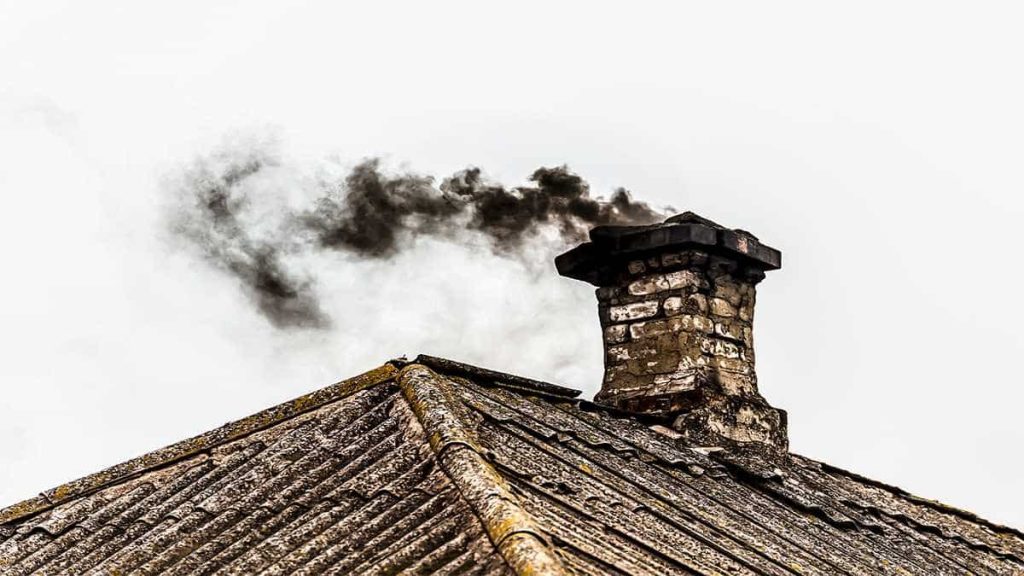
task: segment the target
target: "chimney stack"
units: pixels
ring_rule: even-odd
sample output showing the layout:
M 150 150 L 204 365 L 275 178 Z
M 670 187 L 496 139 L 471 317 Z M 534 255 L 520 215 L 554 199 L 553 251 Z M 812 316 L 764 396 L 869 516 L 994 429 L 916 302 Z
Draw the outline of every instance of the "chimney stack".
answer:
M 555 258 L 559 274 L 596 284 L 605 353 L 605 372 L 602 386 L 594 401 L 633 413 L 670 418 L 673 428 L 698 445 L 768 447 L 784 451 L 788 448 L 786 412 L 771 407 L 758 392 L 752 334 L 756 286 L 767 272 L 781 267 L 781 252 L 762 244 L 750 232 L 728 229 L 688 211 L 651 226 L 600 226 L 591 230 L 589 241 Z

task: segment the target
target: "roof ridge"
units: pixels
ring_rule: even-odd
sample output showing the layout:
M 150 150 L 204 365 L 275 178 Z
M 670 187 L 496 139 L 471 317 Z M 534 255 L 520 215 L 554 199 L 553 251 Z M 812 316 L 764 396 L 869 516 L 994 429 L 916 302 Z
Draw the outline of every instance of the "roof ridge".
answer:
M 147 453 L 97 472 L 60 485 L 36 496 L 0 509 L 0 525 L 44 511 L 69 500 L 92 493 L 111 485 L 182 460 L 223 444 L 257 432 L 370 387 L 392 380 L 398 372 L 397 368 L 390 362 L 356 376 L 314 391 L 203 433 Z
M 479 519 L 491 541 L 515 574 L 536 574 L 569 575 L 568 571 L 529 512 L 525 510 L 508 486 L 504 478 L 484 457 L 474 431 L 467 426 L 466 416 L 459 413 L 468 411 L 451 388 L 454 384 L 436 373 L 427 365 L 415 361 L 402 368 L 397 377 L 400 389 L 423 427 L 439 464 Z
M 496 385 L 533 394 L 551 396 L 564 399 L 572 399 L 578 397 L 582 391 L 542 381 L 492 370 L 461 362 L 428 355 L 420 354 L 413 361 L 405 364 L 419 364 L 445 374 L 485 379 Z

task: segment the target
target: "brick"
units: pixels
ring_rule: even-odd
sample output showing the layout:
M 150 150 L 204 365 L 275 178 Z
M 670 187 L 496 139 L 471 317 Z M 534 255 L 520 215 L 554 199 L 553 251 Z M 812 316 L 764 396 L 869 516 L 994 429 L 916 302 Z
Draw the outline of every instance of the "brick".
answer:
M 702 280 L 699 274 L 690 270 L 682 270 L 663 274 L 654 274 L 639 279 L 629 284 L 627 289 L 629 294 L 637 296 L 649 295 L 670 290 L 700 287 Z
M 661 256 L 661 262 L 663 266 L 670 267 L 684 265 L 689 261 L 685 253 L 666 253 Z
M 727 371 L 719 371 L 717 375 L 719 384 L 726 394 L 732 396 L 748 396 L 756 393 L 756 388 L 751 375 Z
M 665 334 L 671 331 L 668 321 L 664 320 L 656 320 L 658 321 L 640 322 L 630 325 L 630 334 L 633 339 L 647 338 L 660 335 Z
M 741 325 L 729 322 L 715 322 L 713 330 L 715 334 L 735 341 L 743 341 L 743 328 Z
M 688 314 L 671 318 L 668 322 L 671 331 L 676 332 L 684 331 L 688 332 L 692 331 L 708 333 L 713 332 L 714 324 L 710 319 L 697 315 L 688 315 Z
M 629 284 L 627 288 L 629 294 L 641 296 L 653 294 L 664 291 L 669 289 L 668 281 L 664 275 L 658 274 L 644 277 Z
M 654 339 L 646 339 L 646 340 L 630 342 L 614 346 L 608 347 L 606 351 L 606 357 L 610 362 L 615 363 L 623 362 L 629 360 L 643 360 L 652 358 L 660 354 L 662 350 L 665 346 Z
M 621 385 L 622 380 L 632 379 L 632 377 L 628 374 L 626 365 L 619 365 L 606 367 L 604 375 L 604 383 L 607 385 L 613 385 L 617 384 Z
M 670 289 L 697 288 L 702 284 L 702 279 L 699 274 L 691 270 L 679 270 L 681 271 L 671 272 L 665 275 Z
M 735 344 L 723 340 L 711 338 L 708 338 L 701 341 L 701 352 L 714 356 L 735 359 L 741 356 L 739 347 Z
M 673 316 L 682 312 L 684 306 L 682 298 L 677 296 L 667 298 L 662 304 L 662 307 L 665 312 L 666 316 Z
M 621 346 L 611 346 L 606 349 L 606 358 L 609 363 L 619 363 L 630 359 L 630 351 L 628 347 L 620 345 Z
M 708 308 L 707 298 L 702 294 L 691 294 L 686 297 L 686 303 L 685 305 L 688 312 L 695 313 L 699 313 L 703 314 L 708 312 Z
M 748 374 L 752 372 L 749 363 L 737 358 L 715 357 L 711 360 L 710 364 L 720 369 L 720 370 L 739 374 Z
M 736 316 L 737 312 L 736 308 L 727 301 L 720 298 L 712 298 L 710 301 L 710 307 L 712 314 L 726 318 L 732 318 Z
M 628 338 L 628 326 L 624 324 L 619 325 L 609 326 L 604 331 L 604 341 L 608 344 L 615 344 L 623 342 Z
M 659 374 L 654 376 L 653 381 L 654 385 L 667 391 L 680 392 L 695 390 L 700 383 L 700 377 L 696 371 L 691 370 L 677 371 L 666 374 Z
M 637 320 L 652 317 L 658 313 L 659 305 L 659 301 L 650 301 L 614 306 L 609 309 L 609 318 L 614 322 Z
M 627 369 L 631 374 L 638 375 L 647 375 L 671 373 L 677 370 L 679 359 L 679 352 L 673 351 L 661 353 L 651 357 L 643 359 L 632 359 L 626 362 Z
M 641 274 L 645 272 L 646 268 L 643 262 L 638 260 L 627 263 L 627 268 L 630 274 L 636 275 Z
M 753 312 L 754 306 L 752 298 L 748 298 L 746 302 L 741 306 L 738 311 L 739 317 L 743 320 L 750 323 L 753 319 Z
M 693 357 L 685 354 L 685 351 L 684 354 L 680 359 L 678 367 L 678 371 L 685 371 L 708 366 L 710 363 L 707 357 L 699 354 Z
M 734 306 L 739 306 L 742 299 L 742 295 L 737 285 L 730 281 L 720 280 L 716 282 L 713 293 L 715 297 L 721 298 L 727 301 Z

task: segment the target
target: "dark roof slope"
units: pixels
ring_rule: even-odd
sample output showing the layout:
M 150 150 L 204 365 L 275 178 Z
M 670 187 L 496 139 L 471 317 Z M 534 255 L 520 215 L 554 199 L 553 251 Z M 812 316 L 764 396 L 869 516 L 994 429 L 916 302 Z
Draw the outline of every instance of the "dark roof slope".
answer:
M 422 427 L 393 380 L 394 367 L 387 367 L 88 478 L 50 491 L 38 500 L 0 512 L 0 574 L 134 573 L 147 574 L 209 574 L 214 572 L 248 574 L 430 572 L 505 574 L 509 570 L 457 485 L 439 466 Z
M 412 363 L 398 362 L 57 489 L 0 511 L 0 573 L 136 572 L 141 573 L 392 573 L 397 572 L 647 574 L 729 573 L 738 574 L 1024 574 L 1024 536 L 971 515 L 796 455 L 777 458 L 687 446 L 670 430 L 575 399 L 576 391 L 422 355 Z

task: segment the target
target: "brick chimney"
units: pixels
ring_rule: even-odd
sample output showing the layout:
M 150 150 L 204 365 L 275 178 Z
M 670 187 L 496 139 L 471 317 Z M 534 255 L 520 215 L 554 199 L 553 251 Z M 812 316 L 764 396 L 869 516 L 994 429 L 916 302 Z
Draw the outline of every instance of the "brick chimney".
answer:
M 672 427 L 698 445 L 788 448 L 786 412 L 771 407 L 758 392 L 752 333 L 756 286 L 767 272 L 781 267 L 781 252 L 762 244 L 750 232 L 728 229 L 688 211 L 651 226 L 599 226 L 590 231 L 591 240 L 555 258 L 559 274 L 598 285 L 597 296 L 605 350 L 605 372 L 602 387 L 594 401 L 633 413 L 663 417 L 672 422 Z

